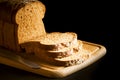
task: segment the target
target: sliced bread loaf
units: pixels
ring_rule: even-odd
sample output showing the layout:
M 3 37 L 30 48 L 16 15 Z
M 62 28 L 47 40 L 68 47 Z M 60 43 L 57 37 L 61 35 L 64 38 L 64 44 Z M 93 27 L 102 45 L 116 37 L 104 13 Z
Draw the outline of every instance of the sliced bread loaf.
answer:
M 35 55 L 40 59 L 43 61 L 52 65 L 61 66 L 71 66 L 75 65 L 80 64 L 82 63 L 90 57 L 90 55 L 88 51 L 82 48 L 81 49 L 81 45 L 79 46 L 78 47 L 78 48 L 74 50 L 73 51 L 72 55 L 68 56 L 69 57 L 58 58 L 54 58 L 50 57 L 44 53 L 44 51 L 38 48 L 34 48 L 37 49 L 35 51 Z M 80 41 L 79 39 L 78 41 Z

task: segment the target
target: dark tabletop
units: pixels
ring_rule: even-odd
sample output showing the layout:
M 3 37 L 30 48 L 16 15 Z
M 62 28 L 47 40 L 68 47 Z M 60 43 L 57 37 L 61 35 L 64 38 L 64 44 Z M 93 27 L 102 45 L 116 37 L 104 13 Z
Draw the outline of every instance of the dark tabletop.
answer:
M 90 80 L 97 79 L 101 76 L 97 74 L 100 73 L 95 70 L 97 70 L 99 65 L 101 64 L 103 59 L 102 59 L 93 64 L 87 67 L 72 74 L 66 77 L 62 78 L 50 78 L 40 75 L 29 72 L 22 70 L 18 69 L 8 66 L 1 64 L 0 65 L 0 80 Z

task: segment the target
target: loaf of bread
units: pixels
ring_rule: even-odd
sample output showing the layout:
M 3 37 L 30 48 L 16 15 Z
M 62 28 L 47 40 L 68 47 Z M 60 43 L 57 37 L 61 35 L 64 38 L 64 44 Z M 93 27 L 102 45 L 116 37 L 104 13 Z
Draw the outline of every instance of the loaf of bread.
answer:
M 44 24 L 42 20 L 44 17 L 46 9 L 44 4 L 41 2 L 37 0 L 1 0 L 0 3 L 0 46 L 5 48 L 9 50 L 15 51 L 19 53 L 23 52 L 27 54 L 23 54 L 25 55 L 31 55 L 37 58 L 38 58 L 44 62 L 54 65 L 59 66 L 71 66 L 83 63 L 86 60 L 90 57 L 90 55 L 88 51 L 83 48 L 83 44 L 81 40 L 77 39 L 77 34 L 74 32 L 52 32 L 50 33 L 46 32 Z M 20 53 L 19 55 L 21 56 Z
M 61 66 L 71 66 L 83 63 L 86 60 L 90 57 L 90 55 L 88 51 L 84 49 L 83 49 L 82 45 L 83 45 L 82 41 L 77 39 L 77 34 L 73 32 L 51 32 L 53 33 L 48 33 L 45 35 L 31 40 L 26 43 L 21 45 L 22 48 L 25 49 L 26 53 L 33 54 L 41 60 L 52 65 Z
M 21 44 L 28 41 L 29 40 L 39 36 L 47 34 L 46 33 L 46 32 L 43 21 L 42 20 L 44 17 L 46 9 L 43 3 L 39 1 L 35 0 L 4 0 L 0 2 L 0 46 L 1 46 L 14 51 L 21 51 L 20 44 Z

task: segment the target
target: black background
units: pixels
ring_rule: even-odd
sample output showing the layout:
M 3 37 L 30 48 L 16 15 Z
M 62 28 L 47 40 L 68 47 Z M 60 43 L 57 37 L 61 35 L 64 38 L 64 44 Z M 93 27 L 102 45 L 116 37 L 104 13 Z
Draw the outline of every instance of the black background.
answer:
M 79 71 L 72 75 L 66 78 L 60 79 L 50 79 L 40 76 L 30 73 L 17 70 L 16 70 L 13 68 L 2 65 L 1 64 L 1 68 L 6 69 L 6 71 L 13 71 L 13 76 L 12 74 L 8 77 L 12 78 L 12 80 L 16 77 L 22 78 L 16 80 L 22 80 L 24 79 L 27 80 L 27 79 L 32 80 L 95 80 L 114 79 L 114 80 L 119 76 L 115 75 L 118 73 L 118 65 L 117 61 L 119 61 L 117 57 L 119 53 L 116 49 L 117 49 L 117 46 L 119 46 L 118 41 L 118 39 L 114 39 L 116 35 L 119 39 L 118 31 L 119 33 L 119 29 L 117 29 L 118 25 L 116 25 L 117 20 L 115 18 L 117 17 L 116 14 L 117 13 L 115 9 L 116 8 L 112 2 L 108 1 L 93 1 L 95 2 L 89 1 L 71 0 L 40 0 L 45 4 L 46 8 L 46 11 L 45 16 L 43 19 L 45 27 L 47 32 L 52 32 L 56 31 L 63 32 L 71 32 L 69 31 L 76 32 L 78 35 L 78 39 L 94 43 L 100 44 L 106 47 L 107 51 L 106 55 L 100 60 L 94 64 L 87 68 L 87 70 L 85 70 Z M 1 75 L 8 73 L 1 70 L 2 74 L 1 72 L 0 75 L 3 74 Z M 29 75 L 35 77 L 28 77 Z M 94 65 L 98 64 L 97 65 L 97 66 Z M 23 74 L 22 75 L 22 76 L 19 75 Z M 16 72 L 16 76 L 15 74 Z

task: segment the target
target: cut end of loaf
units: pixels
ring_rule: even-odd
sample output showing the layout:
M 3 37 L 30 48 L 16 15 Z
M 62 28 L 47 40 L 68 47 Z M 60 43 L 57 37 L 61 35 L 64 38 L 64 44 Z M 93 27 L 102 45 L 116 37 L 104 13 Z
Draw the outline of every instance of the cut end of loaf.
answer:
M 46 33 L 43 21 L 42 20 L 43 16 L 44 17 L 45 12 L 45 8 L 44 4 L 38 1 L 34 1 L 36 2 L 30 2 L 26 3 L 26 5 L 17 11 L 16 18 L 16 22 L 18 25 L 18 37 L 19 43 L 23 43 L 38 36 L 40 36 L 46 34 Z

